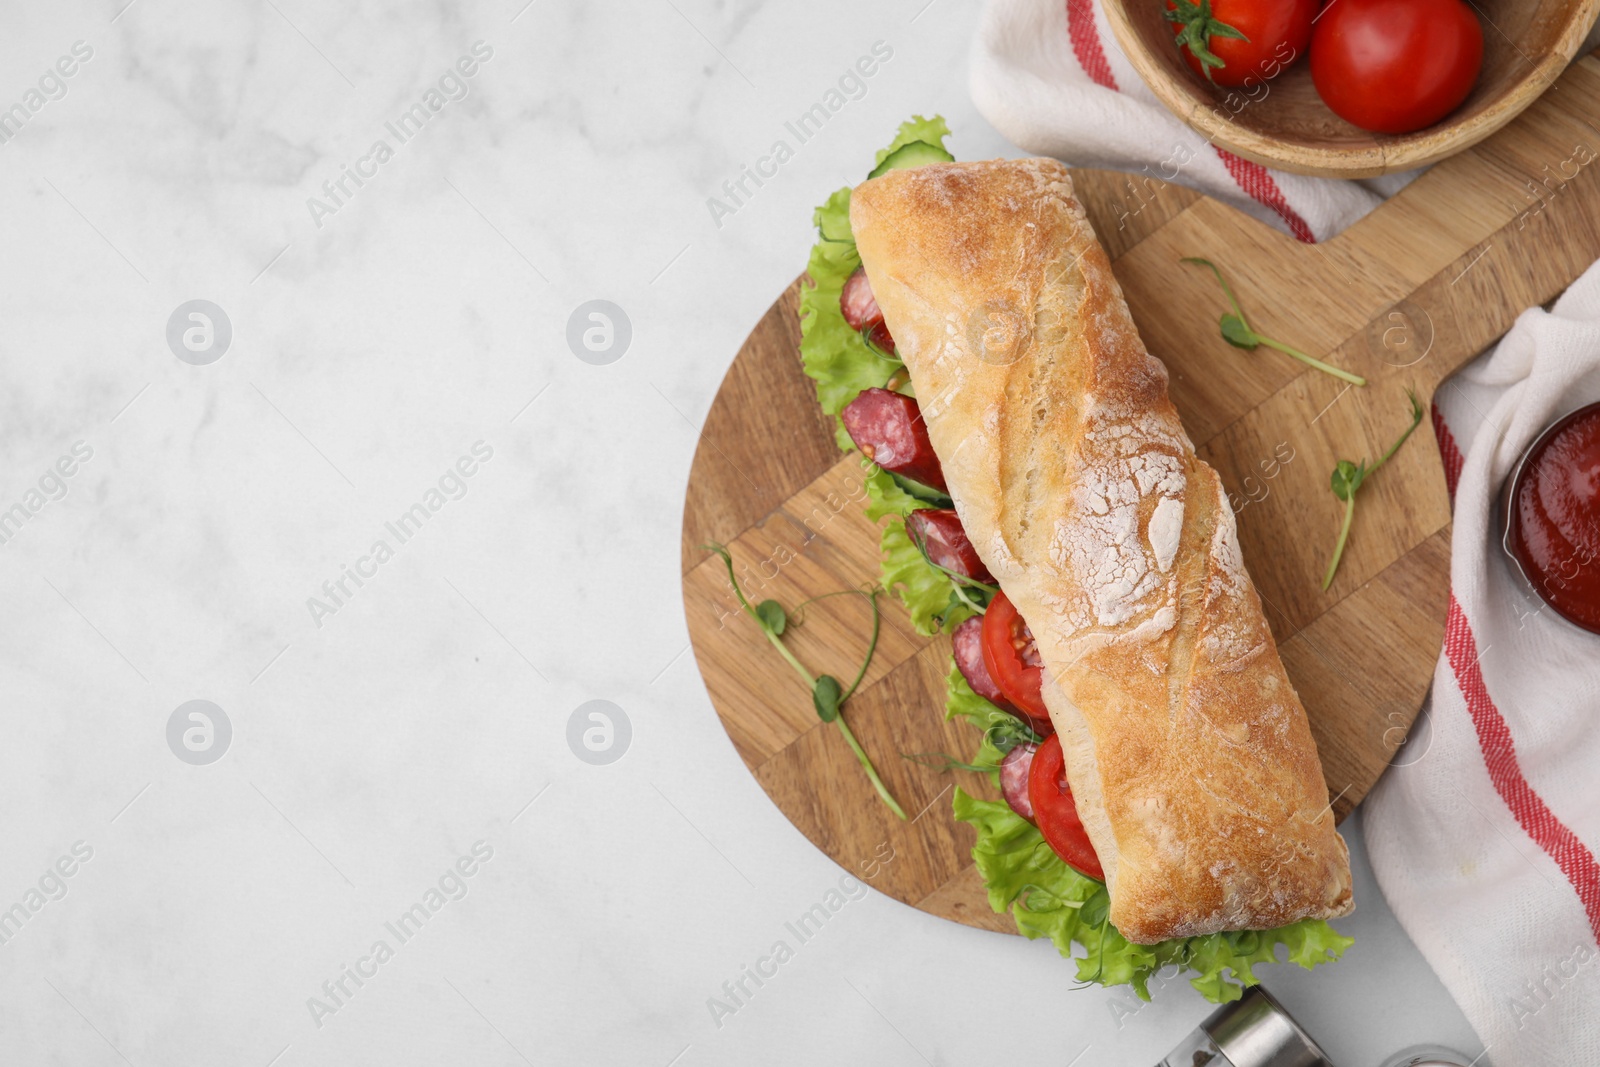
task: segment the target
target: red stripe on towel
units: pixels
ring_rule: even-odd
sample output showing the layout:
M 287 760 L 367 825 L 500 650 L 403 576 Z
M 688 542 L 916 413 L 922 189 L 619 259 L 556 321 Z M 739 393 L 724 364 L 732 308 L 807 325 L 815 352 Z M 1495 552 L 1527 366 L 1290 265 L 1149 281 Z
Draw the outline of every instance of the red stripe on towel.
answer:
M 1074 53 L 1085 73 L 1098 85 L 1114 90 L 1118 90 L 1095 25 L 1093 0 L 1066 0 L 1067 26 Z
M 1307 244 L 1316 244 L 1316 239 L 1309 226 L 1289 204 L 1270 172 L 1264 167 L 1220 148 L 1216 148 L 1219 157 L 1242 190 L 1248 195 L 1277 214 L 1297 239 Z
M 1446 423 L 1439 406 L 1435 402 L 1432 406 L 1432 422 L 1441 455 L 1448 490 L 1453 502 L 1464 461 L 1461 451 Z
M 1452 593 L 1447 621 L 1445 650 L 1472 719 L 1486 768 L 1497 792 L 1525 832 L 1556 863 L 1574 889 L 1585 910 L 1594 936 L 1600 943 L 1600 867 L 1590 849 L 1558 819 L 1526 779 L 1520 767 L 1509 726 L 1488 693 L 1479 664 L 1479 654 L 1469 621 Z

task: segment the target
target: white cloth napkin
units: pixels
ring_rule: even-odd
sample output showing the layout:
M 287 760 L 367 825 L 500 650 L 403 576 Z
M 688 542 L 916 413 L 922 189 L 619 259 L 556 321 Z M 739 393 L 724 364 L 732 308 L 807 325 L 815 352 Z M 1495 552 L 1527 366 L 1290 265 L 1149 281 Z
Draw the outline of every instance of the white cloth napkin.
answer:
M 1600 875 L 1594 850 L 1600 847 L 1600 639 L 1567 623 L 1524 592 L 1501 547 L 1497 512 L 1501 485 L 1526 446 L 1556 417 L 1600 398 L 1600 268 L 1597 263 L 1548 311 L 1529 309 L 1495 350 L 1446 383 L 1436 400 L 1434 421 L 1454 498 L 1451 595 L 1444 651 L 1434 677 L 1431 707 L 1361 810 L 1373 870 L 1389 904 L 1477 1031 L 1495 1067 L 1600 1064 Z
M 1486 1054 L 1478 1063 L 1507 1067 L 1600 1064 L 1600 737 L 1600 638 L 1580 631 L 1524 595 L 1499 545 L 1495 511 L 1501 483 L 1523 449 L 1555 417 L 1600 397 L 1600 265 L 1594 266 L 1549 311 L 1526 311 L 1500 345 L 1447 383 L 1436 399 L 1433 418 L 1455 503 L 1451 597 L 1445 648 L 1435 673 L 1431 705 L 1361 811 L 1371 861 L 1390 906 L 1482 1038 Z M 1414 172 L 1361 183 L 1311 178 L 1269 170 L 1216 148 L 1163 109 L 1126 61 L 1095 0 L 989 0 L 972 56 L 971 94 L 984 117 L 1022 149 L 1075 164 L 1144 173 L 1199 189 L 1306 241 L 1327 239 L 1416 176 Z M 1600 43 L 1597 31 L 1579 55 Z
M 1127 61 L 1096 0 L 989 0 L 971 56 L 970 91 L 976 107 L 998 131 L 1027 152 L 1056 157 L 1072 165 L 1128 171 L 1188 185 L 1306 241 L 1323 240 L 1345 228 L 1415 177 L 1417 170 L 1358 182 L 1308 177 L 1265 168 L 1215 146 L 1166 110 Z M 1596 32 L 1580 55 L 1600 41 Z

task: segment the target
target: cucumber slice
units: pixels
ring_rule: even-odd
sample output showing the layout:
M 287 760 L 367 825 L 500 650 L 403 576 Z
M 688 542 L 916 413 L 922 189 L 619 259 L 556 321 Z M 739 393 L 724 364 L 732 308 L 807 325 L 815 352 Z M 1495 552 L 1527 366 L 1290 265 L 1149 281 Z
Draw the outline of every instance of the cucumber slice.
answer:
M 950 496 L 922 483 L 893 472 L 888 472 L 893 481 L 900 489 L 919 501 L 935 508 L 953 508 L 953 501 Z
M 891 170 L 911 168 L 938 162 L 952 162 L 955 158 L 945 149 L 923 141 L 911 141 L 891 153 L 869 173 L 869 178 L 876 178 Z

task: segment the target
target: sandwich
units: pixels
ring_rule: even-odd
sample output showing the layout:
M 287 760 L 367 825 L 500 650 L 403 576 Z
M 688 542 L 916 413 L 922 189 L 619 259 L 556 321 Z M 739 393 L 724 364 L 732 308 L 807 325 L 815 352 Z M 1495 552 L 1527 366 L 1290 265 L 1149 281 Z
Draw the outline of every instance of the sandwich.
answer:
M 1193 985 L 1214 1001 L 1233 1000 L 1282 944 L 1303 967 L 1336 958 L 1351 943 L 1325 922 L 1352 911 L 1351 875 L 1304 708 L 1287 676 L 1238 545 L 1232 510 L 1217 473 L 1198 457 L 1168 396 L 1166 368 L 1146 350 L 1063 165 L 1042 159 L 955 163 L 944 148 L 943 121 L 907 122 L 864 184 L 835 193 L 816 215 L 820 234 L 802 296 L 802 356 L 825 410 L 839 417 L 839 443 L 870 460 L 869 511 L 883 526 L 884 584 L 902 597 L 919 631 L 951 634 L 948 714 L 970 719 L 983 731 L 973 768 L 999 785 L 1003 803 L 955 791 L 955 814 L 977 829 L 974 857 L 996 912 L 1010 912 L 1025 936 L 1051 938 L 1087 982 L 1130 985 L 1146 999 L 1150 975 L 1169 964 L 1194 971 Z

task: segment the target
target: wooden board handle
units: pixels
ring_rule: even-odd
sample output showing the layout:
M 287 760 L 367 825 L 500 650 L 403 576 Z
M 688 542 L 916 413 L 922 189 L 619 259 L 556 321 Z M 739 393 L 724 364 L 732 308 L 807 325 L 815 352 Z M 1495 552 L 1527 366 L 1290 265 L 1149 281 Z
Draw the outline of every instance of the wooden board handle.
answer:
M 1429 391 L 1504 334 L 1522 309 L 1547 303 L 1600 255 L 1600 158 L 1600 131 L 1592 117 L 1600 115 L 1600 59 L 1592 55 L 1579 59 L 1547 93 L 1511 125 L 1475 147 L 1432 168 L 1370 215 L 1324 245 L 1330 255 L 1348 257 L 1352 269 L 1384 281 L 1395 302 L 1339 348 L 1341 352 L 1375 351 L 1388 363 L 1405 361 L 1397 349 L 1407 342 L 1418 359 L 1415 372 Z

